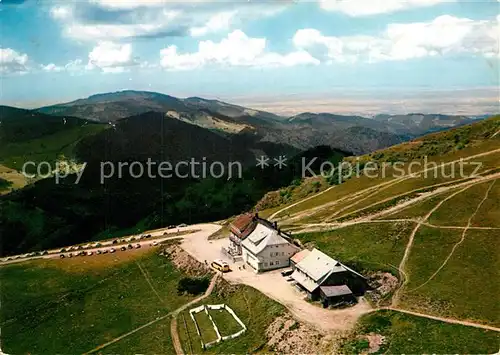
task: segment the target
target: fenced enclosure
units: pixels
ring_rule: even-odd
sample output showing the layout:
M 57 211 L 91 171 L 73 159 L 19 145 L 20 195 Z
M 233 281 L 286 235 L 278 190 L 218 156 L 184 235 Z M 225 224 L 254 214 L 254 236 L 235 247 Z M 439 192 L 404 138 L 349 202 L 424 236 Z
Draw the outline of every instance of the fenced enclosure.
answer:
M 203 349 L 206 349 L 222 341 L 233 339 L 243 334 L 248 329 L 245 325 L 230 307 L 224 304 L 220 304 L 218 305 L 204 305 L 194 308 L 189 311 L 191 318 L 195 325 L 196 331 L 199 337 Z M 197 315 L 202 312 L 207 317 L 210 323 L 205 322 L 200 320 Z M 207 341 L 207 339 L 212 340 L 209 338 L 211 332 L 215 332 L 215 340 Z M 224 331 L 222 336 L 217 323 L 222 324 Z M 234 324 L 229 322 L 227 317 L 230 317 Z M 226 332 L 230 332 L 230 334 L 225 334 Z M 216 319 L 214 322 L 214 316 Z

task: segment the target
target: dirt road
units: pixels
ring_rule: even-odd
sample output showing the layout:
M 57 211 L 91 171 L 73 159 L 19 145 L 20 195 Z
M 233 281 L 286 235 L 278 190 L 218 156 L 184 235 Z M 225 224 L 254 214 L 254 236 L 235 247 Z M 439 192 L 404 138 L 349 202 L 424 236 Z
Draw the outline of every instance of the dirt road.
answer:
M 94 255 L 99 249 L 100 251 L 115 249 L 118 253 L 120 247 L 124 245 L 131 244 L 135 247 L 139 243 L 143 247 L 150 247 L 153 242 L 160 243 L 167 240 L 172 240 L 181 239 L 188 236 L 204 235 L 207 233 L 212 234 L 219 230 L 221 227 L 215 224 L 206 223 L 173 229 L 167 229 L 167 228 L 141 233 L 144 235 L 150 234 L 151 238 L 132 241 L 120 244 L 113 244 L 112 240 L 100 242 L 101 246 L 97 247 L 84 248 L 84 249 L 70 251 L 74 254 L 80 251 L 92 252 Z M 60 253 L 61 248 L 49 250 L 47 255 L 29 257 L 22 255 L 6 257 L 0 260 L 0 265 L 4 265 L 32 260 L 41 259 L 59 258 L 62 253 L 68 256 L 69 252 Z M 126 236 L 118 239 L 129 239 L 135 236 Z M 64 248 L 67 250 L 71 247 L 75 248 L 77 246 L 69 246 Z M 91 256 L 84 256 L 84 258 L 93 257 Z M 176 235 L 179 231 L 182 235 Z M 96 242 L 88 244 L 95 244 Z
M 304 300 L 305 294 L 300 292 L 282 277 L 279 270 L 258 274 L 252 271 L 248 265 L 243 269 L 239 270 L 243 266 L 243 262 L 234 263 L 222 254 L 221 248 L 228 245 L 228 239 L 209 240 L 205 237 L 200 235 L 199 237 L 191 236 L 183 240 L 181 247 L 194 258 L 201 262 L 208 261 L 219 258 L 226 260 L 230 265 L 232 271 L 223 275 L 224 279 L 232 283 L 239 284 L 244 284 L 253 287 L 272 299 L 287 307 L 292 314 L 299 320 L 321 331 L 343 330 L 350 329 L 361 315 L 370 311 L 371 308 L 367 302 L 362 299 L 356 306 L 342 310 L 327 310 L 310 303 Z

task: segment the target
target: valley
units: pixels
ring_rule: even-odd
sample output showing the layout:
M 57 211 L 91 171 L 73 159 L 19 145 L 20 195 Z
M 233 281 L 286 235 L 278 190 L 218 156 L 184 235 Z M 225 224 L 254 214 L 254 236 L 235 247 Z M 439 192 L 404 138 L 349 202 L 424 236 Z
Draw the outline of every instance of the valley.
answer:
M 3 352 L 26 353 L 200 353 L 289 351 L 293 348 L 320 353 L 384 352 L 496 352 L 499 340 L 497 256 L 499 202 L 500 120 L 497 116 L 429 135 L 383 149 L 386 143 L 366 149 L 368 154 L 355 156 L 331 146 L 319 145 L 306 150 L 291 140 L 280 142 L 270 138 L 256 123 L 273 126 L 290 125 L 281 117 L 197 98 L 179 101 L 190 105 L 191 115 L 208 115 L 194 124 L 192 116 L 147 112 L 113 120 L 111 124 L 99 123 L 97 116 L 82 120 L 9 110 L 3 135 L 18 136 L 0 146 L 2 189 L 0 217 L 3 249 L 0 269 L 3 285 L 1 301 L 9 310 L 1 314 Z M 255 274 L 243 261 L 232 260 L 223 253 L 235 214 L 252 210 L 278 224 L 280 230 L 290 233 L 295 244 L 305 249 L 316 248 L 367 276 L 370 282 L 387 282 L 382 293 L 377 287 L 346 309 L 326 309 L 308 300 L 276 271 Z M 156 179 L 125 176 L 99 181 L 99 170 L 103 160 L 110 162 L 182 161 L 187 158 L 214 161 L 241 161 L 244 168 L 241 179 Z M 225 303 L 234 310 L 248 329 L 240 336 L 203 349 L 188 311 L 200 305 Z M 76 184 L 74 174 L 56 184 L 55 179 L 27 179 L 18 171 L 25 161 L 86 162 L 85 172 Z M 364 120 L 340 117 L 305 115 L 289 120 L 301 130 L 311 130 L 304 125 L 329 125 L 324 119 L 341 121 L 347 131 Z M 284 167 L 257 167 L 254 159 L 261 154 L 272 157 L 282 155 L 289 156 Z M 334 166 L 343 163 L 357 167 L 359 175 L 332 171 L 328 177 L 320 174 L 325 161 Z M 220 275 L 207 265 L 207 261 L 225 258 L 233 271 Z M 211 335 L 209 319 L 195 318 L 204 330 L 200 339 L 205 343 L 218 339 L 215 332 Z M 196 294 L 178 290 L 183 279 L 204 284 Z M 75 245 L 86 246 L 86 256 L 67 257 Z M 315 176 L 302 177 L 304 161 L 320 158 L 309 167 Z M 34 120 L 26 122 L 27 130 L 20 129 L 15 114 Z M 54 128 L 46 132 L 35 127 L 46 119 Z M 66 340 L 58 342 L 48 341 L 54 331 Z M 460 334 L 460 342 L 448 342 L 450 334 Z M 129 243 L 140 244 L 138 248 L 121 248 Z M 64 107 L 50 113 L 62 116 Z M 224 316 L 213 313 L 218 324 Z M 188 227 L 166 228 L 187 223 Z M 90 112 L 79 108 L 72 113 Z M 137 238 L 150 233 L 151 239 Z

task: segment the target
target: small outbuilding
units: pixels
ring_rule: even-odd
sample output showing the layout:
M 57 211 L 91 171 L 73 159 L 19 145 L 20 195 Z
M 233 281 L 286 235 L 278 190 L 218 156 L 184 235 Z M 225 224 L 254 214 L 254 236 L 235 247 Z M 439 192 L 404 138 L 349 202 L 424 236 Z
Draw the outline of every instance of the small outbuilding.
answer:
M 330 305 L 335 305 L 343 302 L 348 303 L 353 303 L 357 302 L 356 298 L 350 289 L 347 285 L 340 285 L 336 286 L 320 286 L 320 298 L 322 303 L 324 307 L 328 307 Z

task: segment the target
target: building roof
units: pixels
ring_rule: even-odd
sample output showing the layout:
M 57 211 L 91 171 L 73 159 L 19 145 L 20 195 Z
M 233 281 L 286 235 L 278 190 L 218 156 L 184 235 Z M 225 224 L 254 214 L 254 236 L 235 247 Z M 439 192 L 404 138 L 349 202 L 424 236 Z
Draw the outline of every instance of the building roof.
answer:
M 305 249 L 295 254 L 290 260 L 297 264 L 298 263 L 303 260 L 306 256 L 310 254 L 310 251 L 307 249 Z
M 318 287 L 333 273 L 348 271 L 362 278 L 365 278 L 360 274 L 328 256 L 317 249 L 314 249 L 298 263 L 296 265 L 296 271 L 290 276 L 296 281 L 301 284 L 304 288 L 310 292 L 312 292 Z
M 230 225 L 230 229 L 238 238 L 243 239 L 250 233 L 255 225 L 255 216 L 249 213 L 247 213 L 237 217 Z
M 282 237 L 279 231 L 259 222 L 254 229 L 242 243 L 242 246 L 249 250 L 252 254 L 256 255 L 263 251 L 267 246 L 276 245 L 289 244 L 288 240 Z
M 340 272 L 345 271 L 341 263 L 335 260 L 323 253 L 317 249 L 313 249 L 305 258 L 296 265 L 296 269 L 297 268 L 306 274 L 315 281 L 319 281 L 324 278 L 332 272 Z
M 309 278 L 304 274 L 297 270 L 296 270 L 292 273 L 291 277 L 298 283 L 308 291 L 312 293 L 319 285 L 311 279 Z
M 351 295 L 353 293 L 347 285 L 341 285 L 339 286 L 321 286 L 320 289 L 325 295 L 327 297 L 331 297 L 347 295 Z

